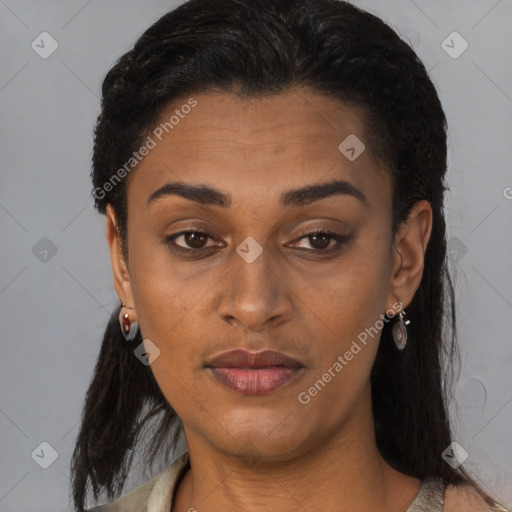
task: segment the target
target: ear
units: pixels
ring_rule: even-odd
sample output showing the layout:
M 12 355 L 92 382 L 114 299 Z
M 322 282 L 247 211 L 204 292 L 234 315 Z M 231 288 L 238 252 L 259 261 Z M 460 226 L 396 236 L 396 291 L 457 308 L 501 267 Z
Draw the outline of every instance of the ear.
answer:
M 395 236 L 392 249 L 393 257 L 393 267 L 390 286 L 390 295 L 388 299 L 388 309 L 392 309 L 398 300 L 402 301 L 404 309 L 410 304 L 421 282 L 424 266 L 424 257 L 431 232 L 433 215 L 430 203 L 424 199 L 414 205 L 406 221 L 402 223 Z
M 121 301 L 128 306 L 133 307 L 134 303 L 130 278 L 127 266 L 122 252 L 121 243 L 121 238 L 116 216 L 113 209 L 109 203 L 106 208 L 106 236 L 109 247 L 114 283 L 115 289 Z

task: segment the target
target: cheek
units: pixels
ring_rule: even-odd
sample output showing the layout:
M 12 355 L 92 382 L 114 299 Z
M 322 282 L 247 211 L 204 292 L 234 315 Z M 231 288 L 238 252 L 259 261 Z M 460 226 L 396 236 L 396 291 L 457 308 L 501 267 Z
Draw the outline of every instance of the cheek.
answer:
M 145 338 L 150 338 L 170 360 L 176 363 L 185 358 L 187 352 L 198 350 L 204 337 L 206 319 L 201 314 L 201 301 L 208 289 L 199 290 L 197 286 L 188 285 L 171 273 L 156 273 L 152 275 L 148 272 L 143 274 L 144 278 L 137 282 L 134 291 L 137 297 L 136 303 L 141 331 Z
M 133 240 L 134 247 L 130 249 L 130 278 L 136 308 L 141 331 L 144 337 L 150 339 L 161 349 L 168 350 L 176 345 L 170 341 L 178 335 L 183 324 L 188 322 L 187 317 L 199 302 L 201 297 L 200 292 L 193 283 L 187 283 L 172 265 L 172 260 L 166 250 L 165 246 L 159 248 L 159 244 L 146 242 L 141 238 L 140 242 Z
M 312 393 L 318 392 L 317 406 L 323 409 L 329 409 L 329 403 L 337 403 L 341 409 L 349 408 L 363 390 L 369 378 L 372 365 L 379 345 L 389 285 L 388 276 L 388 261 L 384 254 L 384 245 L 378 246 L 371 239 L 367 242 L 361 239 L 346 258 L 339 271 L 326 281 L 323 293 L 316 293 L 315 299 L 319 305 L 324 304 L 322 317 L 327 327 L 321 331 L 327 333 L 327 338 L 316 340 L 319 351 L 319 365 L 314 372 L 314 377 L 304 391 L 310 396 L 308 391 L 313 385 Z M 318 379 L 329 382 L 323 387 L 322 382 L 315 386 Z
M 159 387 L 167 400 L 180 415 L 187 417 L 186 411 L 191 407 L 202 409 L 203 406 L 193 397 L 197 395 L 193 390 L 197 371 L 202 366 L 203 352 L 211 336 L 205 317 L 206 313 L 202 309 L 202 298 L 210 287 L 204 289 L 202 295 L 196 286 L 187 285 L 173 273 L 148 264 L 146 272 L 136 275 L 134 297 L 136 293 L 140 328 L 144 339 L 150 339 L 159 349 L 159 355 L 151 364 L 151 369 Z
M 317 363 L 299 391 L 303 394 L 296 397 L 309 411 L 320 410 L 325 423 L 335 425 L 343 415 L 342 411 L 350 411 L 366 387 L 369 379 L 372 365 L 377 351 L 383 324 L 381 315 L 385 312 L 385 302 L 387 295 L 387 266 L 372 244 L 361 243 L 344 260 L 343 264 L 338 271 L 323 281 L 323 287 L 317 287 L 304 299 L 307 306 L 303 313 L 309 323 L 310 332 L 315 333 Z M 319 329 L 312 329 L 315 324 Z M 316 313 L 310 315 L 309 311 Z
M 380 314 L 385 312 L 385 303 L 389 289 L 389 263 L 385 253 L 385 245 L 377 245 L 381 241 L 368 237 L 360 237 L 340 259 L 334 264 L 329 266 L 329 270 L 321 274 L 303 274 L 300 280 L 294 284 L 294 290 L 302 290 L 301 297 L 308 309 L 318 317 L 324 325 L 327 331 L 344 339 L 375 323 Z

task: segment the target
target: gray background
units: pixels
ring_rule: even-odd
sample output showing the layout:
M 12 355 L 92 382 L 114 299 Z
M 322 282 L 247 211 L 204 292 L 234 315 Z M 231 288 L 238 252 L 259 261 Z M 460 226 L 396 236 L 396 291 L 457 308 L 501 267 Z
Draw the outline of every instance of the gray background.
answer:
M 117 305 L 104 231 L 105 220 L 92 209 L 89 178 L 93 125 L 99 110 L 100 84 L 115 59 L 129 49 L 139 34 L 177 2 L 166 1 L 76 0 L 58 1 L 0 0 L 0 119 L 0 223 L 0 314 L 2 330 L 2 356 L 0 360 L 0 512 L 71 510 L 69 494 L 69 464 L 82 406 L 109 313 Z M 511 0 L 450 1 L 360 0 L 354 3 L 384 18 L 410 42 L 424 62 L 438 89 L 450 124 L 449 186 L 446 211 L 451 249 L 451 265 L 456 277 L 463 367 L 451 408 L 457 440 L 469 454 L 465 466 L 510 506 L 512 502 L 512 378 L 511 373 L 512 353 L 509 320 L 512 316 L 511 234 L 512 188 L 510 141 L 512 118 L 512 39 L 510 29 L 512 6 Z M 56 51 L 44 60 L 30 45 L 45 30 L 59 43 Z M 451 57 L 441 45 L 451 32 L 457 31 L 470 45 L 458 58 Z M 152 475 L 132 474 L 125 491 Z M 41 442 L 49 443 L 59 456 L 46 470 L 38 465 L 51 462 L 51 449 Z M 461 49 L 461 41 L 448 39 L 452 53 Z

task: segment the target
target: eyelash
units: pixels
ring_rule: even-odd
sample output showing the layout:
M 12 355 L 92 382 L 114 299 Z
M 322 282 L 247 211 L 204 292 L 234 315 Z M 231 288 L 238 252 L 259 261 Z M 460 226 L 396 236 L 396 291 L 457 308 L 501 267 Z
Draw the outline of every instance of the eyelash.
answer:
M 301 250 L 320 255 L 330 255 L 340 251 L 343 245 L 348 244 L 352 237 L 345 235 L 340 235 L 331 231 L 323 229 L 314 229 L 303 233 L 293 242 L 298 242 L 305 238 L 307 238 L 316 234 L 322 234 L 334 239 L 336 243 L 334 246 L 327 249 L 310 249 L 298 248 Z M 207 251 L 213 247 L 206 247 L 195 249 L 188 249 L 175 244 L 174 240 L 182 236 L 193 233 L 201 235 L 206 235 L 210 240 L 217 240 L 207 232 L 197 229 L 191 229 L 168 236 L 164 238 L 163 242 L 167 245 L 172 247 L 172 249 L 182 253 L 183 254 L 192 255 Z

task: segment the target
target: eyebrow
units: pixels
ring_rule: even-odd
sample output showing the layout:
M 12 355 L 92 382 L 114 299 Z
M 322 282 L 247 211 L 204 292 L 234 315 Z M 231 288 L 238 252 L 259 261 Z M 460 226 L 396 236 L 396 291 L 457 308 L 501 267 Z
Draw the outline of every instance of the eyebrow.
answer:
M 281 206 L 288 207 L 296 207 L 308 204 L 336 195 L 348 195 L 354 197 L 363 203 L 366 207 L 370 206 L 368 200 L 363 193 L 349 182 L 341 180 L 337 180 L 329 182 L 311 185 L 300 188 L 287 191 L 281 194 L 280 201 Z M 162 186 L 152 193 L 147 202 L 147 208 L 155 201 L 165 196 L 174 195 L 196 202 L 203 205 L 212 205 L 226 208 L 231 205 L 231 196 L 216 189 L 208 185 L 197 185 L 180 182 L 169 182 Z

